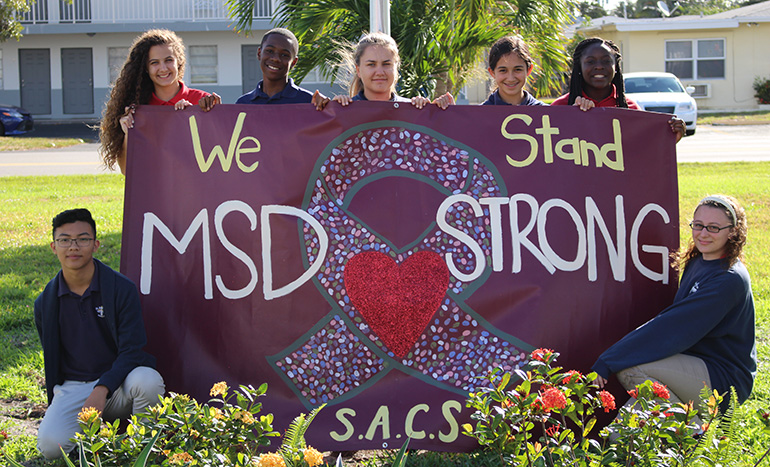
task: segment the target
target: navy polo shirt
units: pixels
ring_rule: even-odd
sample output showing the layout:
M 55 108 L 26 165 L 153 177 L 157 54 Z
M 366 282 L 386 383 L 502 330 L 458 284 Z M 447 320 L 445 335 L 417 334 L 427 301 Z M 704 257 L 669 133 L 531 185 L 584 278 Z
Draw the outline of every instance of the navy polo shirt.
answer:
M 491 94 L 487 100 L 480 105 L 513 105 L 504 101 L 500 95 L 499 90 L 495 90 L 495 92 Z M 525 90 L 523 90 L 524 96 L 519 105 L 528 105 L 545 106 L 548 105 L 538 100 Z
M 292 79 L 289 77 L 286 87 L 279 93 L 269 97 L 262 89 L 263 85 L 262 79 L 255 89 L 248 93 L 243 95 L 237 99 L 236 104 L 254 104 L 261 105 L 310 103 L 312 100 L 313 93 L 294 84 Z
M 59 275 L 58 293 L 59 301 L 59 325 L 61 348 L 60 354 L 62 371 L 65 380 L 82 381 L 96 381 L 110 368 L 117 357 L 117 350 L 110 336 L 110 330 L 104 314 L 99 284 L 99 275 L 95 272 L 91 283 L 82 296 L 70 291 L 62 274 Z
M 394 102 L 411 102 L 411 99 L 399 96 L 393 92 L 389 101 Z M 368 101 L 362 89 L 357 95 L 352 98 L 352 101 Z

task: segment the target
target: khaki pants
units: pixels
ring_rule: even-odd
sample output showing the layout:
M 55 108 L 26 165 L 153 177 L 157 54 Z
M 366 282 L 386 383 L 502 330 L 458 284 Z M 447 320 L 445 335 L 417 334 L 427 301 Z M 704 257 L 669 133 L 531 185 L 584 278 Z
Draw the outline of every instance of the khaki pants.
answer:
M 41 453 L 49 459 L 62 457 L 62 448 L 67 454 L 76 446 L 71 440 L 77 432 L 81 432 L 77 416 L 97 382 L 66 381 L 62 384 L 54 387 L 54 396 L 39 427 L 37 446 Z M 139 413 L 149 406 L 159 402 L 158 397 L 166 392 L 162 376 L 154 369 L 147 367 L 137 367 L 128 374 L 123 383 L 107 400 L 102 418 L 109 420 L 128 417 L 133 413 Z
M 706 365 L 700 358 L 682 354 L 676 354 L 670 357 L 656 361 L 639 365 L 622 370 L 616 374 L 618 379 L 626 390 L 632 390 L 639 384 L 648 380 L 666 385 L 669 390 L 671 402 L 693 402 L 693 406 L 697 409 L 700 401 L 700 393 L 705 385 L 711 388 L 710 379 Z M 626 403 L 627 407 L 634 403 L 636 399 L 632 398 Z M 696 417 L 695 423 L 701 423 Z

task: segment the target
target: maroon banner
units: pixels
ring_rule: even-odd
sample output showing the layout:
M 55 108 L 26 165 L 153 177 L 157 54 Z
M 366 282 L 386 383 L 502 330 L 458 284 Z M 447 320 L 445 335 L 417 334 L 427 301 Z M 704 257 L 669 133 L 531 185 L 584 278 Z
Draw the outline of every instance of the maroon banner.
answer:
M 470 419 L 463 400 L 491 369 L 523 367 L 532 348 L 545 347 L 561 352 L 560 365 L 586 372 L 602 350 L 671 303 L 677 277 L 668 266 L 668 254 L 677 247 L 679 231 L 675 144 L 665 115 L 619 109 L 593 109 L 586 113 L 571 107 L 454 106 L 445 111 L 395 103 L 357 102 L 344 109 L 333 102 L 323 113 L 307 105 L 265 106 L 219 105 L 209 113 L 144 106 L 138 109 L 129 145 L 121 268 L 140 288 L 151 351 L 157 358 L 168 389 L 206 401 L 213 383 L 270 385 L 263 409 L 274 414 L 280 430 L 299 413 L 326 402 L 308 434 L 308 443 L 322 450 L 397 448 L 410 436 L 412 449 L 468 450 L 475 441 L 460 434 L 460 425 Z

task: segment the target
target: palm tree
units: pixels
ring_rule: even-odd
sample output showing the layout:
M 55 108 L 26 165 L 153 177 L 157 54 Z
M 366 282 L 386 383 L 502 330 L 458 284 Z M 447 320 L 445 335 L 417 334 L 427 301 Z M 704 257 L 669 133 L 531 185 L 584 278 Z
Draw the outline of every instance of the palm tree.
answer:
M 566 41 L 561 30 L 568 19 L 569 0 L 391 0 L 391 34 L 399 45 L 402 63 L 399 93 L 405 96 L 441 94 L 446 91 L 456 92 L 477 69 L 490 45 L 501 36 L 519 34 L 526 40 L 537 63 L 533 87 L 540 96 L 559 89 L 562 74 L 568 67 L 564 47 Z M 312 69 L 319 68 L 323 76 L 333 82 L 337 78 L 342 60 L 340 52 L 343 45 L 356 42 L 369 26 L 369 2 L 362 0 L 283 0 L 274 15 L 274 23 L 294 31 L 300 43 L 300 60 L 292 75 L 299 81 Z M 236 20 L 236 31 L 250 32 L 255 0 L 226 0 L 229 15 Z

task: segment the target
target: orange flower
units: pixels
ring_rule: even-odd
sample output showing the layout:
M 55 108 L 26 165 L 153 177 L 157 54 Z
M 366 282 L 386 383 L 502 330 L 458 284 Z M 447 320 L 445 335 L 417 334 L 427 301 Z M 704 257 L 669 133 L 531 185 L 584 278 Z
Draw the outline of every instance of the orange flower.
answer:
M 567 404 L 567 399 L 563 392 L 556 388 L 551 387 L 545 390 L 541 395 L 543 405 L 546 410 L 558 409 L 562 409 L 566 408 Z
M 262 454 L 256 459 L 255 465 L 258 467 L 285 467 L 285 463 L 283 458 L 280 454 L 276 453 L 268 453 Z
M 191 463 L 194 459 L 189 453 L 185 452 L 176 453 L 169 457 L 169 462 L 172 464 L 183 465 Z
M 323 461 L 323 455 L 319 451 L 314 448 L 308 446 L 304 451 L 303 454 L 305 462 L 307 463 L 309 467 L 314 467 L 321 464 Z
M 100 417 L 101 413 L 100 411 L 93 407 L 85 407 L 79 412 L 78 417 L 79 421 L 86 424 L 91 423 L 96 418 Z
M 598 393 L 602 406 L 604 408 L 605 414 L 612 410 L 616 409 L 615 400 L 614 396 L 606 390 L 603 390 Z
M 219 408 L 214 407 L 210 407 L 209 409 L 210 413 L 215 419 L 222 420 L 225 418 L 222 412 Z
M 574 382 L 579 382 L 582 376 L 581 372 L 575 370 L 571 370 L 567 372 L 566 373 L 563 382 L 567 384 Z
M 631 389 L 633 390 L 628 390 L 627 393 L 633 398 L 638 398 L 638 390 L 636 389 Z
M 670 395 L 668 390 L 666 386 L 658 382 L 653 382 L 653 391 L 656 396 L 663 399 L 669 399 Z
M 221 382 L 215 383 L 212 387 L 210 391 L 210 395 L 213 397 L 226 395 L 225 394 L 228 388 L 226 382 L 222 381 Z
M 551 438 L 555 438 L 559 433 L 559 425 L 552 425 L 544 430 L 547 436 Z
M 531 358 L 538 361 L 545 362 L 553 355 L 553 349 L 538 348 L 531 353 Z

